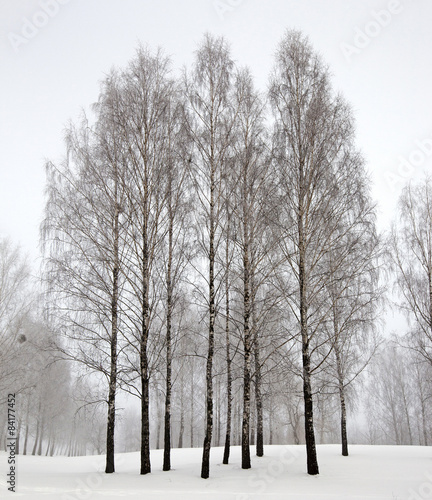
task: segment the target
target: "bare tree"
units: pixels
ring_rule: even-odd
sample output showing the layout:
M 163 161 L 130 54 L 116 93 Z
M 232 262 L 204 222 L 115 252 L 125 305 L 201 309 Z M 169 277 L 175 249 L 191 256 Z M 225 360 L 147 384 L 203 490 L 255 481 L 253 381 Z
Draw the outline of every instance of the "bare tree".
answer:
M 373 419 L 379 441 L 384 444 L 409 445 L 414 444 L 415 436 L 416 421 L 421 422 L 421 413 L 417 411 L 413 384 L 414 380 L 412 369 L 414 365 L 412 354 L 408 349 L 403 349 L 393 342 L 387 340 L 371 366 L 370 388 L 368 392 L 367 410 Z
M 182 313 L 182 302 L 179 297 L 185 292 L 180 289 L 181 280 L 189 259 L 189 235 L 190 202 L 188 192 L 188 175 L 187 162 L 190 156 L 189 146 L 184 125 L 184 103 L 182 102 L 180 89 L 177 85 L 173 90 L 169 104 L 166 128 L 166 132 L 168 140 L 167 146 L 166 223 L 167 228 L 165 242 L 161 258 L 162 263 L 161 278 L 165 285 L 166 301 L 165 305 L 166 337 L 165 343 L 166 351 L 165 407 L 164 422 L 164 453 L 163 470 L 168 471 L 171 467 L 171 404 L 172 382 L 173 332 L 176 326 L 179 331 Z M 172 323 L 175 321 L 175 312 L 178 307 L 179 313 L 177 325 Z
M 159 359 L 161 340 L 156 334 L 152 339 L 152 323 L 160 312 L 161 285 L 155 269 L 156 260 L 161 251 L 167 229 L 166 218 L 167 194 L 171 193 L 167 187 L 167 174 L 171 165 L 172 145 L 172 134 L 167 132 L 172 117 L 174 82 L 170 75 L 170 63 L 160 50 L 153 54 L 148 49 L 140 48 L 135 58 L 121 75 L 118 88 L 118 104 L 115 118 L 117 133 L 121 139 L 125 153 L 125 174 L 123 178 L 123 188 L 125 195 L 125 215 L 127 222 L 125 265 L 126 286 L 123 300 L 128 313 L 128 357 L 138 376 L 140 387 L 134 387 L 141 400 L 141 474 L 151 473 L 150 452 L 149 388 L 152 354 Z M 133 375 L 129 382 L 135 384 L 135 379 Z
M 119 303 L 121 246 L 120 239 L 122 230 L 120 216 L 123 201 L 120 179 L 122 173 L 123 153 L 115 132 L 112 118 L 113 96 L 112 76 L 105 81 L 97 109 L 97 124 L 92 128 L 85 117 L 78 127 L 70 125 L 66 134 L 67 158 L 61 165 L 47 162 L 47 198 L 42 233 L 45 255 L 45 277 L 48 288 L 48 314 L 52 321 L 56 321 L 64 336 L 63 344 L 54 346 L 68 359 L 77 361 L 105 377 L 108 385 L 108 397 L 106 473 L 114 473 L 114 448 L 115 398 L 117 389 L 118 355 Z
M 410 323 L 410 329 L 406 338 L 408 345 L 432 365 L 432 179 L 427 177 L 417 184 L 409 183 L 404 189 L 400 197 L 397 218 L 393 225 L 389 241 L 390 257 L 393 269 L 396 274 L 396 288 L 401 298 L 399 305 L 402 311 L 404 311 Z
M 206 425 L 201 474 L 201 478 L 208 478 L 210 451 L 213 429 L 213 368 L 215 323 L 216 315 L 217 273 L 215 265 L 220 239 L 224 189 L 224 177 L 235 116 L 229 101 L 233 66 L 226 41 L 206 35 L 196 54 L 194 69 L 185 80 L 185 90 L 190 111 L 188 122 L 188 129 L 196 152 L 191 159 L 192 175 L 198 202 L 197 223 L 202 230 L 201 245 L 202 254 L 208 267 L 208 277 L 204 277 L 208 287 L 208 296 L 207 301 L 209 324 L 206 376 Z
M 279 47 L 270 88 L 270 99 L 275 119 L 274 148 L 275 165 L 278 172 L 280 209 L 277 223 L 282 234 L 281 249 L 289 267 L 292 285 L 287 283 L 286 296 L 289 309 L 296 319 L 302 346 L 302 369 L 305 415 L 305 432 L 307 455 L 307 472 L 313 475 L 319 473 L 314 432 L 312 375 L 322 361 L 312 364 L 314 353 L 322 346 L 321 325 L 330 311 L 323 306 L 323 288 L 329 277 L 322 266 L 326 258 L 340 242 L 339 228 L 345 213 L 352 202 L 351 185 L 357 166 L 352 154 L 353 122 L 349 108 L 341 97 L 332 95 L 328 71 L 312 49 L 307 39 L 298 32 L 291 31 L 286 34 Z M 325 357 L 332 351 L 330 346 Z
M 329 317 L 323 325 L 323 329 L 326 333 L 330 344 L 333 348 L 332 356 L 326 358 L 324 377 L 330 374 L 330 381 L 322 380 L 323 392 L 332 394 L 332 386 L 339 397 L 342 450 L 342 456 L 348 456 L 348 448 L 346 407 L 347 391 L 371 360 L 376 351 L 380 341 L 376 333 L 376 327 L 379 321 L 379 307 L 383 294 L 383 288 L 379 286 L 379 272 L 382 245 L 376 233 L 375 222 L 375 211 L 369 195 L 365 175 L 362 171 L 362 160 L 357 156 L 356 167 L 356 176 L 351 179 L 351 202 L 340 225 L 339 243 L 327 257 L 327 272 L 328 278 L 325 288 L 328 299 Z
M 258 412 L 257 425 L 258 431 L 257 453 L 259 457 L 263 455 L 262 440 L 262 403 L 260 389 L 260 377 L 261 369 L 259 355 L 259 346 L 256 299 L 259 288 L 265 279 L 262 272 L 269 248 L 266 244 L 265 220 L 271 197 L 269 168 L 270 162 L 266 162 L 265 153 L 264 102 L 254 88 L 251 73 L 247 70 L 243 70 L 236 74 L 234 104 L 237 111 L 233 148 L 233 170 L 230 176 L 232 191 L 230 195 L 233 220 L 234 242 L 237 248 L 236 261 L 235 266 L 242 284 L 239 294 L 242 298 L 242 337 L 244 350 L 243 371 L 243 409 L 242 432 L 242 468 L 250 468 L 250 446 L 251 388 L 252 377 L 254 373 Z M 255 368 L 252 370 L 252 361 L 255 353 Z
M 18 246 L 13 245 L 9 239 L 0 237 L 0 382 L 0 386 L 4 391 L 9 390 L 15 393 L 20 388 L 16 386 L 19 379 L 20 364 L 17 358 L 21 345 L 25 342 L 26 338 L 22 330 L 24 322 L 31 307 L 30 278 L 30 269 Z

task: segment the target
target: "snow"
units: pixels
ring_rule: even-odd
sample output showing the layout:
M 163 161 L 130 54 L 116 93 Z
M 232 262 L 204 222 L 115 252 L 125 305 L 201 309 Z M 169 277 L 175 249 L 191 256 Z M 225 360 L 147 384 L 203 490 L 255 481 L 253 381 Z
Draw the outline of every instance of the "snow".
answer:
M 139 453 L 116 454 L 116 474 L 104 475 L 104 456 L 97 456 L 69 458 L 65 457 L 46 457 L 18 456 L 16 493 L 7 492 L 6 475 L 9 470 L 6 453 L 0 452 L 0 499 L 7 498 L 14 494 L 16 498 L 70 500 L 128 499 L 168 500 L 252 500 L 256 499 L 313 500 L 376 500 L 380 499 L 401 500 L 415 500 L 432 498 L 432 451 L 431 447 L 405 446 L 374 446 L 354 445 L 350 447 L 350 457 L 341 457 L 339 445 L 320 445 L 318 449 L 320 476 L 307 476 L 304 446 L 265 446 L 265 457 L 260 458 L 253 456 L 251 470 L 240 469 L 240 447 L 232 447 L 230 465 L 222 465 L 223 448 L 211 448 L 211 476 L 207 481 L 200 478 L 201 449 L 172 449 L 172 464 L 174 468 L 171 472 L 162 472 L 162 450 L 152 450 L 152 474 L 139 476 Z

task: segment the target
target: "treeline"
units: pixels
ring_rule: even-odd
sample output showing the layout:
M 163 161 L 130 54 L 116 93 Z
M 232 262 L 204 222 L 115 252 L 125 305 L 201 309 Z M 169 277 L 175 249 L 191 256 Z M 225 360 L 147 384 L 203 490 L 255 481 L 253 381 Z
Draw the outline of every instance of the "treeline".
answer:
M 106 473 L 114 472 L 114 447 L 119 390 L 137 396 L 140 406 L 141 475 L 151 472 L 150 446 L 164 446 L 163 470 L 171 470 L 171 446 L 194 446 L 204 438 L 201 477 L 209 478 L 210 446 L 224 444 L 223 464 L 229 462 L 230 444 L 242 444 L 242 468 L 251 468 L 250 444 L 255 443 L 258 457 L 264 454 L 264 444 L 291 439 L 306 444 L 308 474 L 319 474 L 315 435 L 318 420 L 320 442 L 335 439 L 335 420 L 344 455 L 348 455 L 347 406 L 355 403 L 355 385 L 379 348 L 378 319 L 382 311 L 384 286 L 381 267 L 393 257 L 393 274 L 404 295 L 402 304 L 420 325 L 409 334 L 410 346 L 426 359 L 429 351 L 423 340 L 432 330 L 432 297 L 421 293 L 431 289 L 431 275 L 423 272 L 425 262 L 431 264 L 431 252 L 417 266 L 409 254 L 419 255 L 408 234 L 413 222 L 408 221 L 403 230 L 396 227 L 388 240 L 378 237 L 368 175 L 355 144 L 354 120 L 348 103 L 332 89 L 328 70 L 301 32 L 288 31 L 278 47 L 267 93 L 257 92 L 249 69 L 236 67 L 225 39 L 206 35 L 196 51 L 194 64 L 177 78 L 167 56 L 141 47 L 126 69 L 112 71 L 103 81 L 93 117 L 67 127 L 65 159 L 61 164 L 48 163 L 45 215 L 41 233 L 44 248 L 45 318 L 53 333 L 46 345 L 53 359 L 75 361 L 101 392 L 95 400 L 107 402 L 106 449 Z M 427 442 L 428 390 L 424 388 L 422 441 Z M 410 302 L 404 279 L 411 279 L 409 291 L 419 299 Z M 409 424 L 399 415 L 398 429 Z M 376 367 L 373 377 L 384 378 Z M 415 442 L 412 417 L 409 425 Z M 382 425 L 381 435 L 391 432 Z M 421 198 L 411 197 L 412 206 Z M 407 274 L 406 265 L 415 267 Z
M 8 410 L 6 402 L 9 394 L 14 394 L 16 402 L 15 425 L 17 454 L 46 455 L 64 454 L 70 456 L 89 453 L 102 453 L 104 449 L 104 437 L 99 436 L 105 425 L 105 412 L 102 405 L 85 406 L 90 401 L 97 401 L 94 388 L 89 385 L 87 381 L 74 377 L 69 366 L 64 361 L 57 361 L 60 353 L 51 350 L 57 333 L 52 330 L 44 317 L 44 308 L 40 296 L 40 282 L 36 280 L 31 268 L 19 247 L 6 238 L 0 238 L 0 446 L 7 452 L 8 436 Z

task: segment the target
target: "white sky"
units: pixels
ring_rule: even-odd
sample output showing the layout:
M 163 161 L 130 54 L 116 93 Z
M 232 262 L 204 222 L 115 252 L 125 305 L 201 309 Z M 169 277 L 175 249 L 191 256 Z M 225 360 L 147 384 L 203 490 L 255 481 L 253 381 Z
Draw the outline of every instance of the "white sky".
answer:
M 82 108 L 86 109 L 97 100 L 100 81 L 112 66 L 124 66 L 132 57 L 139 41 L 153 48 L 161 46 L 172 56 L 175 68 L 190 63 L 197 45 L 206 31 L 224 35 L 231 44 L 234 59 L 251 67 L 259 88 L 265 90 L 276 47 L 286 28 L 302 29 L 329 65 L 334 78 L 334 85 L 353 106 L 357 122 L 357 142 L 365 157 L 374 182 L 373 193 L 379 204 L 379 226 L 384 229 L 394 213 L 395 203 L 403 182 L 411 177 L 420 177 L 422 170 L 432 168 L 432 2 L 427 0 L 164 0 L 0 0 L 0 51 L 1 57 L 0 108 L 0 234 L 8 235 L 33 257 L 37 257 L 38 229 L 42 216 L 45 178 L 44 159 L 58 160 L 64 151 L 63 132 L 68 120 L 77 118 Z M 431 140 L 430 149 L 423 153 L 417 142 Z M 400 172 L 401 157 L 410 158 L 412 163 Z M 361 29 L 369 34 L 369 38 L 355 39 Z M 357 51 L 347 57 L 342 48 Z M 51 11 L 51 18 L 44 14 L 44 8 Z M 374 18 L 382 10 L 380 19 L 381 25 Z M 223 16 L 218 12 L 217 7 L 226 10 Z M 388 173 L 396 176 L 389 182 Z M 365 45 L 356 49 L 355 42 Z

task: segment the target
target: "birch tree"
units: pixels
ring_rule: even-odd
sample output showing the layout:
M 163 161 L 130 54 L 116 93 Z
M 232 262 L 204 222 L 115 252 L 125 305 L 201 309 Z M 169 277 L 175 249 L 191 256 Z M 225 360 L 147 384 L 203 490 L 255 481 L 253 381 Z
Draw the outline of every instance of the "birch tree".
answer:
M 399 305 L 409 321 L 409 331 L 406 336 L 407 344 L 428 362 L 432 364 L 432 179 L 428 176 L 416 184 L 410 183 L 405 187 L 400 197 L 397 218 L 393 225 L 389 240 L 390 258 L 392 267 L 396 274 L 396 289 L 400 297 Z
M 30 282 L 30 269 L 18 246 L 13 244 L 8 238 L 0 238 L 0 381 L 0 387 L 5 391 L 9 389 L 13 392 L 18 391 L 18 387 L 13 388 L 19 378 L 20 366 L 18 362 L 19 348 L 24 343 L 26 338 L 22 330 L 31 305 Z
M 141 399 L 141 458 L 140 473 L 145 474 L 151 472 L 150 455 L 150 431 L 149 392 L 152 353 L 159 358 L 161 341 L 159 334 L 152 335 L 152 324 L 160 309 L 160 283 L 156 275 L 155 264 L 161 251 L 166 232 L 167 173 L 170 167 L 170 142 L 172 138 L 168 131 L 175 82 L 170 76 L 170 60 L 159 50 L 154 53 L 141 47 L 128 67 L 121 73 L 118 89 L 118 104 L 115 118 L 117 133 L 121 139 L 125 153 L 125 171 L 123 186 L 125 197 L 125 215 L 127 222 L 125 261 L 126 286 L 123 300 L 128 313 L 127 354 L 138 378 L 139 386 L 135 386 L 135 377 L 132 373 L 129 382 Z
M 341 430 L 342 456 L 348 456 L 347 418 L 347 391 L 371 360 L 380 342 L 376 327 L 379 322 L 380 305 L 384 290 L 379 286 L 379 273 L 382 254 L 382 246 L 375 227 L 375 208 L 370 199 L 366 174 L 362 173 L 363 169 L 362 159 L 358 155 L 353 158 L 356 168 L 356 176 L 351 179 L 351 202 L 345 213 L 344 219 L 340 225 L 338 243 L 327 257 L 327 274 L 328 278 L 325 288 L 328 300 L 329 316 L 323 327 L 333 348 L 332 355 L 325 360 L 324 373 L 331 376 L 330 387 L 324 387 L 328 384 L 323 380 L 324 392 L 331 393 L 332 384 L 339 397 Z
M 270 86 L 270 99 L 275 120 L 274 149 L 275 164 L 278 174 L 280 212 L 276 222 L 281 232 L 281 250 L 288 266 L 292 285 L 288 285 L 286 296 L 290 313 L 295 317 L 302 349 L 302 370 L 304 401 L 305 433 L 307 456 L 307 472 L 312 475 L 319 473 L 314 432 L 312 375 L 322 361 L 317 359 L 314 366 L 314 355 L 323 343 L 321 326 L 328 313 L 328 309 L 321 307 L 324 299 L 322 290 L 329 278 L 323 268 L 325 259 L 337 245 L 339 240 L 338 232 L 344 215 L 352 200 L 350 189 L 356 173 L 356 164 L 352 160 L 353 122 L 349 108 L 341 96 L 333 95 L 328 71 L 305 38 L 299 32 L 291 31 L 286 34 L 278 48 L 275 67 Z M 331 353 L 330 345 L 325 357 Z
M 120 214 L 123 201 L 120 180 L 122 168 L 122 151 L 115 134 L 109 104 L 112 99 L 110 83 L 107 79 L 99 108 L 98 124 L 92 128 L 85 116 L 78 126 L 70 125 L 66 134 L 67 155 L 65 161 L 57 165 L 52 162 L 47 162 L 47 197 L 44 220 L 41 229 L 45 260 L 44 274 L 47 285 L 48 315 L 63 333 L 63 342 L 54 348 L 61 350 L 67 359 L 77 361 L 89 371 L 98 373 L 107 380 L 107 403 L 108 407 L 106 473 L 114 473 L 114 445 L 115 397 L 117 389 L 119 309 L 121 234 Z
M 213 361 L 215 345 L 216 298 L 219 273 L 215 268 L 216 256 L 219 249 L 221 230 L 221 222 L 224 194 L 224 178 L 235 114 L 230 103 L 231 83 L 234 64 L 230 56 L 229 49 L 224 39 L 206 35 L 197 52 L 193 69 L 185 79 L 185 92 L 190 112 L 188 123 L 189 134 L 194 145 L 194 154 L 191 159 L 192 176 L 197 200 L 197 226 L 202 229 L 199 241 L 203 259 L 207 268 L 208 276 L 202 275 L 208 288 L 208 294 L 206 299 L 208 311 L 208 346 L 206 370 L 206 418 L 201 477 L 208 478 L 210 453 L 213 429 Z
M 269 162 L 265 161 L 265 151 L 264 102 L 254 88 L 251 73 L 246 69 L 238 72 L 235 82 L 234 104 L 238 111 L 235 127 L 235 140 L 233 144 L 233 171 L 230 176 L 233 220 L 234 240 L 238 252 L 236 268 L 243 286 L 238 292 L 242 299 L 242 336 L 244 352 L 243 367 L 243 408 L 242 431 L 242 468 L 251 468 L 250 452 L 251 382 L 254 374 L 257 400 L 258 455 L 262 457 L 262 403 L 260 395 L 260 369 L 256 298 L 263 277 L 261 271 L 269 249 L 265 244 L 265 214 L 270 204 L 271 193 L 270 188 Z M 253 369 L 252 362 L 255 356 L 255 365 Z

